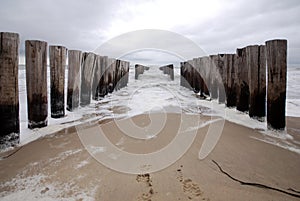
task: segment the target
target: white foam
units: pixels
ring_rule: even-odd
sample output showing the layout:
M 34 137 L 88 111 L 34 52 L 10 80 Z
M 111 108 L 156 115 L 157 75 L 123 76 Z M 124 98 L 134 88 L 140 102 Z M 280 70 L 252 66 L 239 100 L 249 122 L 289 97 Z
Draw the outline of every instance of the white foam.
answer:
M 97 120 L 113 118 L 124 118 L 133 116 L 138 114 L 157 111 L 164 112 L 168 112 L 198 114 L 215 115 L 220 116 L 232 122 L 255 129 L 262 130 L 266 130 L 266 123 L 258 121 L 249 117 L 248 114 L 239 112 L 235 109 L 226 108 L 224 104 L 218 104 L 216 100 L 211 101 L 196 99 L 193 91 L 180 86 L 180 68 L 174 68 L 175 81 L 171 81 L 168 75 L 164 75 L 158 68 L 151 68 L 143 74 L 139 75 L 139 79 L 135 81 L 134 69 L 131 65 L 129 73 L 129 82 L 127 87 L 108 95 L 102 101 L 93 101 L 88 107 L 80 108 L 73 112 L 66 111 L 66 117 L 58 119 L 54 119 L 50 117 L 50 105 L 49 103 L 48 127 L 31 130 L 27 128 L 27 110 L 25 70 L 19 70 L 20 109 L 21 134 L 20 137 L 21 144 L 25 144 L 42 136 L 56 132 L 64 128 L 93 120 Z M 286 115 L 300 117 L 300 96 L 298 92 L 300 88 L 300 69 L 296 68 L 288 68 L 287 100 L 286 105 Z M 50 98 L 49 81 L 49 71 L 48 74 L 48 98 Z M 124 109 L 124 112 L 117 111 Z M 67 85 L 67 75 L 65 84 Z

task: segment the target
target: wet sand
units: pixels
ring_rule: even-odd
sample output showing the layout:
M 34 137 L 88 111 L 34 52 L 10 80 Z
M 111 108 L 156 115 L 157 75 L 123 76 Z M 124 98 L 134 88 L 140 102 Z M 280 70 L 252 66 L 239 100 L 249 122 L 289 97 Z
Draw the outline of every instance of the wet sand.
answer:
M 274 145 L 263 142 L 253 138 L 261 138 L 259 131 L 248 128 L 226 121 L 221 137 L 213 151 L 203 160 L 198 160 L 198 154 L 204 138 L 208 130 L 208 126 L 198 129 L 196 137 L 191 146 L 181 158 L 169 167 L 154 173 L 128 174 L 117 172 L 106 167 L 93 158 L 82 144 L 74 127 L 44 137 L 28 144 L 12 155 L 0 161 L 0 200 L 137 200 L 226 200 L 298 200 L 300 199 L 278 192 L 253 186 L 242 185 L 238 182 L 231 179 L 219 170 L 217 166 L 212 160 L 216 161 L 228 174 L 243 181 L 259 183 L 292 192 L 289 188 L 300 191 L 300 155 Z M 134 139 L 125 135 L 111 119 L 97 124 L 85 125 L 90 128 L 100 125 L 109 140 L 119 148 L 127 152 L 143 154 L 150 153 L 164 147 L 172 141 L 178 129 L 180 118 L 180 114 L 167 114 L 167 120 L 164 127 L 156 137 L 142 140 Z M 300 118 L 287 117 L 287 131 L 293 136 L 295 141 L 299 144 L 300 128 Z M 147 126 L 150 122 L 148 115 L 140 115 L 133 118 L 132 122 L 141 127 Z M 210 121 L 210 117 L 201 117 L 202 122 Z M 1 157 L 6 156 L 17 149 L 2 154 Z

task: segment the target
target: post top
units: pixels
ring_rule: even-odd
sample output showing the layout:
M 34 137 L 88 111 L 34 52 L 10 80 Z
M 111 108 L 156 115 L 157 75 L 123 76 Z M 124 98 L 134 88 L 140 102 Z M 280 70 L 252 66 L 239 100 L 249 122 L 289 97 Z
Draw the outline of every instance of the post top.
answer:
M 264 43 L 277 42 L 286 42 L 287 44 L 287 39 L 272 39 L 267 41 Z

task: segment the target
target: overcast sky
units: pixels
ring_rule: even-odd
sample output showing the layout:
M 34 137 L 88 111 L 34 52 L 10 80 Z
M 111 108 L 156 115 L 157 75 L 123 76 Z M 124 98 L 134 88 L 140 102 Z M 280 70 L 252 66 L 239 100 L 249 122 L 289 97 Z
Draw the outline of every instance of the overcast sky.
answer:
M 24 41 L 30 39 L 46 40 L 49 45 L 63 45 L 70 49 L 77 49 L 85 51 L 93 51 L 109 40 L 122 34 L 142 29 L 157 29 L 171 31 L 193 41 L 208 54 L 225 53 L 234 53 L 237 47 L 243 47 L 248 45 L 263 44 L 267 40 L 277 38 L 288 39 L 288 64 L 300 64 L 300 0 L 294 0 L 187 0 L 182 1 L 168 0 L 117 0 L 113 1 L 93 0 L 1 0 L 0 15 L 0 31 L 19 32 L 21 39 L 21 55 L 24 55 Z M 126 58 L 144 61 L 150 64 L 152 56 L 164 63 L 171 62 L 175 57 L 166 53 L 151 53 L 147 51 L 128 54 Z M 175 40 L 172 45 L 177 45 Z

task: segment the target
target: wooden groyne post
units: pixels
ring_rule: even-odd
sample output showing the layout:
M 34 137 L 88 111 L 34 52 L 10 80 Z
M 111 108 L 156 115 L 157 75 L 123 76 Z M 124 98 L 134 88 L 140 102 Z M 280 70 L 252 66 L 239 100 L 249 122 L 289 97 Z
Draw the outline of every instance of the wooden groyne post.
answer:
M 0 35 L 0 98 L 0 122 L 1 120 L 0 128 L 1 132 L 0 137 L 0 146 L 8 143 L 13 145 L 19 143 L 19 135 L 20 131 L 19 124 L 19 102 L 18 79 L 18 69 L 19 57 L 18 59 L 19 51 L 19 34 L 15 33 L 1 32 Z
M 136 78 L 137 80 L 139 75 L 144 73 L 145 70 L 149 70 L 149 67 L 144 66 L 139 64 L 135 64 L 135 80 Z
M 78 50 L 69 50 L 68 53 L 68 78 L 67 97 L 67 110 L 72 111 L 77 108 L 78 108 L 79 104 L 79 99 L 80 79 L 80 75 L 82 56 L 82 52 Z
M 169 70 L 170 79 L 173 80 L 174 80 L 174 68 L 173 64 L 169 64 L 168 66 Z
M 246 49 L 246 63 L 248 70 L 249 90 L 250 94 L 249 101 L 249 116 L 252 117 L 256 117 L 260 118 L 265 116 L 266 86 L 266 68 L 265 47 L 263 46 L 254 45 L 252 46 L 247 46 Z
M 237 91 L 236 106 L 237 110 L 244 112 L 249 110 L 249 96 L 250 94 L 249 89 L 248 70 L 246 62 L 246 48 L 241 48 L 236 50 L 236 65 L 237 85 Z
M 174 80 L 174 68 L 173 64 L 169 64 L 164 66 L 159 67 L 160 70 L 164 72 L 162 73 L 169 75 L 171 80 Z M 147 68 L 146 70 L 148 70 Z
M 83 106 L 89 105 L 91 101 L 91 94 L 92 80 L 94 73 L 94 68 L 96 55 L 93 53 L 85 53 L 87 52 L 83 53 L 82 63 L 81 78 L 81 84 L 80 105 Z
M 225 54 L 225 58 L 224 69 L 226 73 L 225 78 L 226 79 L 225 83 L 226 101 L 226 106 L 229 107 L 235 107 L 236 105 L 236 93 L 237 87 L 236 76 L 235 59 L 235 55 L 233 54 Z
M 28 115 L 28 128 L 38 128 L 47 126 L 48 107 L 47 90 L 47 42 L 34 40 L 26 40 L 25 44 L 26 72 L 27 101 Z
M 50 68 L 50 91 L 51 117 L 54 118 L 60 118 L 65 116 L 64 90 L 65 80 L 65 70 L 67 59 L 67 48 L 62 46 L 49 46 Z
M 209 86 L 210 88 L 209 83 L 210 85 L 209 79 L 210 75 L 209 74 L 209 57 L 205 56 L 206 57 L 202 57 L 201 62 L 202 60 L 201 64 L 202 78 L 203 85 L 201 86 L 203 86 L 202 90 L 204 94 L 209 95 L 210 95 Z
M 114 82 L 114 90 L 119 90 L 121 87 L 121 83 L 119 82 L 121 78 L 121 60 L 117 59 L 115 62 L 115 67 Z
M 188 75 L 187 73 L 188 73 L 187 67 L 187 63 L 185 60 L 184 62 L 180 62 L 180 71 L 181 75 L 180 80 L 180 85 L 184 87 L 189 88 L 189 84 L 187 79 Z
M 271 40 L 266 42 L 266 47 L 267 67 L 268 71 L 267 106 L 267 121 L 268 127 L 278 129 L 285 129 L 285 111 L 286 93 L 287 59 L 287 40 Z
M 194 58 L 193 60 L 194 74 L 195 72 L 194 79 L 194 92 L 197 93 L 201 92 L 202 87 L 203 83 L 203 81 L 202 77 L 200 73 L 201 69 L 200 68 L 200 58 Z
M 101 56 L 99 55 L 95 55 L 94 72 L 92 78 L 93 78 L 92 85 L 92 99 L 94 100 L 98 100 L 99 98 L 99 93 L 98 88 L 100 80 L 101 72 Z
M 129 81 L 129 74 L 130 66 L 130 62 L 126 61 L 125 64 L 126 62 L 125 73 L 126 71 L 125 78 L 125 85 L 126 87 Z
M 107 91 L 107 75 L 108 57 L 106 56 L 102 56 L 100 57 L 101 61 L 100 68 L 101 76 L 100 74 L 100 79 L 98 87 L 98 93 L 99 97 L 103 98 L 108 92 Z
M 217 69 L 218 55 L 210 55 L 210 68 L 209 66 L 210 72 L 210 90 L 211 98 L 213 99 L 217 99 L 218 97 L 218 92 L 217 75 Z
M 114 80 L 115 76 L 114 75 L 116 67 L 116 60 L 112 58 L 109 58 L 108 60 L 107 77 L 107 89 L 108 93 L 112 93 L 114 89 Z
M 224 76 L 225 72 L 224 67 L 224 54 L 218 54 L 218 63 L 217 68 L 219 72 L 218 81 L 219 96 L 218 101 L 220 103 L 225 103 L 226 94 L 225 91 L 225 87 L 226 85 Z

